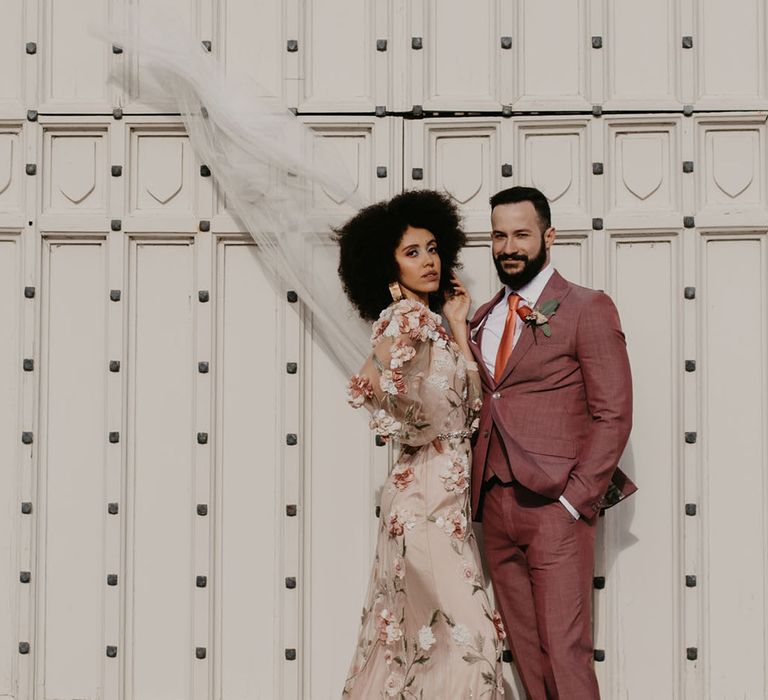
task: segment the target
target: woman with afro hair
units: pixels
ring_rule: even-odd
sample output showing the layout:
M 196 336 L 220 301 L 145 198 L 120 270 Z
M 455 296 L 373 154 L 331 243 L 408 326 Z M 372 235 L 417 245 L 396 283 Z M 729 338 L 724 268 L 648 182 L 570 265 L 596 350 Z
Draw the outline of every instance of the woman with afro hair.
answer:
M 454 274 L 465 239 L 455 204 L 445 195 L 431 191 L 409 191 L 363 209 L 336 232 L 340 250 L 339 271 L 346 293 L 363 318 L 373 321 L 370 357 L 348 385 L 349 404 L 370 411 L 370 426 L 379 439 L 399 442 L 399 456 L 383 488 L 376 551 L 357 644 L 343 692 L 343 698 L 406 698 L 441 699 L 498 698 L 503 692 L 500 663 L 504 633 L 499 614 L 490 606 L 471 520 L 469 499 L 470 437 L 476 428 L 481 393 L 478 369 L 469 350 L 466 319 L 471 298 Z M 447 334 L 439 312 L 444 313 L 452 334 Z

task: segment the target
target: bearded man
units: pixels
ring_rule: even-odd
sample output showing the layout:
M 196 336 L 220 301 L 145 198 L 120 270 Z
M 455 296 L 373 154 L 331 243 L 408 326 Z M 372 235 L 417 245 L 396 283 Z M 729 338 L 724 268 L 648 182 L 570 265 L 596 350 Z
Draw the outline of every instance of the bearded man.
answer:
M 485 552 L 497 604 L 505 624 L 514 662 L 530 700 L 599 700 L 599 690 L 593 666 L 591 603 L 596 519 L 600 511 L 635 491 L 636 487 L 617 467 L 630 433 L 632 417 L 632 383 L 624 336 L 615 305 L 608 295 L 566 281 L 551 265 L 550 254 L 556 235 L 546 197 L 535 188 L 513 187 L 491 197 L 492 253 L 503 288 L 477 311 L 469 325 L 470 347 L 480 367 L 484 399 L 473 455 L 472 510 L 483 521 Z

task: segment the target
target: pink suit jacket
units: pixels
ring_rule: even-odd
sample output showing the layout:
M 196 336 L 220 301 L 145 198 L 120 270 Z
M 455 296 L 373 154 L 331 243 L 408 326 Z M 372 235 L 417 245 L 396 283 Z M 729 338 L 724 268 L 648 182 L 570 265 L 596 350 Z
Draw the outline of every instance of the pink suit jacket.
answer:
M 555 500 L 562 495 L 588 520 L 638 489 L 617 466 L 630 434 L 632 419 L 632 382 L 625 341 L 616 307 L 606 294 L 572 284 L 555 271 L 542 293 L 536 306 L 553 299 L 561 303 L 549 322 L 551 336 L 525 325 L 498 384 L 484 366 L 481 349 L 483 325 L 490 310 L 501 300 L 503 290 L 478 310 L 469 325 L 471 349 L 479 365 L 483 388 L 483 405 L 473 451 L 472 484 L 472 508 L 477 518 L 487 459 L 498 460 L 502 454 L 514 478 L 533 492 Z

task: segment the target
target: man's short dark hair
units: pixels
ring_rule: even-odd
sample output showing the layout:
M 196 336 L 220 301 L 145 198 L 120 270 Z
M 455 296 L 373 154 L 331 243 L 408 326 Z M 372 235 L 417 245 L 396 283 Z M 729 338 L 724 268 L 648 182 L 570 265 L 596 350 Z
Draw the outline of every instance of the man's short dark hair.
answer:
M 545 195 L 539 190 L 533 187 L 516 186 L 500 191 L 490 198 L 491 211 L 498 205 L 517 203 L 527 201 L 531 202 L 537 213 L 543 232 L 551 227 L 551 215 L 549 203 Z

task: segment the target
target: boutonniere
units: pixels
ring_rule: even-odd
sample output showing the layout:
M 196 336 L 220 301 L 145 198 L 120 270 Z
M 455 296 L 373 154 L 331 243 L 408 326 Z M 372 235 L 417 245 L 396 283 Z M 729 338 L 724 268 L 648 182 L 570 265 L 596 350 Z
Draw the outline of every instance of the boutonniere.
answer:
M 548 300 L 539 307 L 535 307 L 532 309 L 526 305 L 520 305 L 516 311 L 525 324 L 532 328 L 534 335 L 534 342 L 536 338 L 535 330 L 540 328 L 545 337 L 551 337 L 551 329 L 549 325 L 549 321 L 555 314 L 560 302 L 557 300 Z

